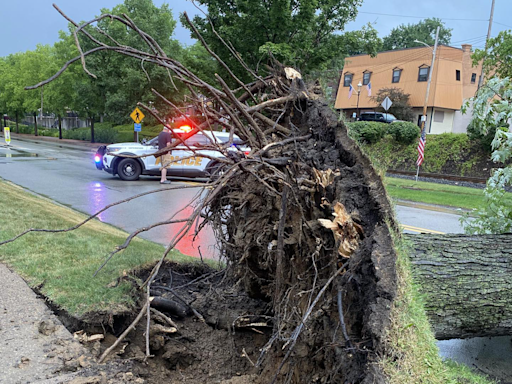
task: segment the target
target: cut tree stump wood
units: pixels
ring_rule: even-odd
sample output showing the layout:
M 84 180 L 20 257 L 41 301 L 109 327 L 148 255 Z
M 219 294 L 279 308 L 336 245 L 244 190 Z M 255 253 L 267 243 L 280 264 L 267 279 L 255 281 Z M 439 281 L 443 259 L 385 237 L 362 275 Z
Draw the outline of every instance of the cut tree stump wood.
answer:
M 406 235 L 414 247 L 410 252 L 413 274 L 424 297 L 426 311 L 437 339 L 465 338 L 487 336 L 499 336 L 512 335 L 512 234 L 490 235 L 422 235 Z

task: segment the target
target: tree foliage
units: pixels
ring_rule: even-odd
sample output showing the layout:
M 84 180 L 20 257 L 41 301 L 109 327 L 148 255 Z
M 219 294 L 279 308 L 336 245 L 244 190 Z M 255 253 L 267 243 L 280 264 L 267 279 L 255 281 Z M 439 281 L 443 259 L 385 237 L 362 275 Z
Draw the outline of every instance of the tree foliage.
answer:
M 381 104 L 387 96 L 392 102 L 392 104 L 388 111 L 390 113 L 394 115 L 397 119 L 412 122 L 414 119 L 414 115 L 413 110 L 410 104 L 409 105 L 410 94 L 406 94 L 402 89 L 395 87 L 389 88 L 383 88 L 379 89 L 376 95 L 371 98 L 379 107 L 376 109 L 384 111 L 384 110 L 381 106 Z
M 428 18 L 416 24 L 402 24 L 392 30 L 388 36 L 384 37 L 383 42 L 383 50 L 390 50 L 408 48 L 422 46 L 422 44 L 414 41 L 416 40 L 421 41 L 429 45 L 435 45 L 435 36 L 437 27 L 440 26 L 439 39 L 439 44 L 450 45 L 451 33 L 452 29 L 446 28 L 441 19 L 435 18 Z
M 126 123 L 129 119 L 129 114 L 139 101 L 154 101 L 154 105 L 157 109 L 167 111 L 166 104 L 155 99 L 150 88 L 155 88 L 169 100 L 181 100 L 186 87 L 178 82 L 174 88 L 166 70 L 131 58 L 109 52 L 99 52 L 85 57 L 86 67 L 96 78 L 86 75 L 79 61 L 74 63 L 56 79 L 43 88 L 44 112 L 62 116 L 71 110 L 86 118 L 98 118 L 102 116 L 115 123 Z M 79 55 L 73 32 L 76 28 L 73 24 L 69 24 L 69 30 L 65 32 L 61 31 L 59 41 L 52 46 L 39 44 L 35 50 L 11 55 L 0 60 L 0 111 L 11 115 L 38 112 L 41 107 L 41 89 L 25 91 L 24 87 L 34 85 L 56 73 L 66 62 Z M 120 16 L 125 13 L 143 30 L 153 36 L 168 56 L 190 63 L 192 70 L 201 69 L 205 75 L 210 72 L 215 74 L 215 67 L 211 58 L 206 56 L 202 47 L 192 46 L 184 49 L 172 36 L 176 23 L 167 4 L 157 8 L 151 0 L 126 0 L 111 10 L 103 8 L 102 13 L 111 13 Z M 99 40 L 108 43 L 113 43 L 103 34 L 108 32 L 118 43 L 147 51 L 147 46 L 137 33 L 118 23 L 112 23 L 110 19 L 103 19 L 93 27 L 85 28 Z M 92 47 L 91 42 L 78 36 L 82 50 L 86 51 Z
M 238 68 L 238 73 L 243 73 L 240 64 L 233 58 L 228 49 L 217 37 L 211 28 L 210 21 L 218 33 L 233 46 L 236 51 L 251 68 L 257 68 L 269 61 L 269 53 L 286 65 L 294 66 L 304 73 L 316 69 L 320 69 L 337 58 L 344 58 L 347 54 L 364 51 L 375 55 L 380 46 L 380 40 L 372 26 L 368 26 L 360 31 L 341 34 L 347 23 L 355 19 L 358 7 L 362 4 L 362 0 L 282 0 L 255 1 L 251 0 L 199 0 L 199 3 L 207 8 L 209 18 L 197 16 L 192 20 L 209 45 L 231 68 Z
M 463 217 L 466 232 L 483 234 L 496 233 L 507 233 L 512 231 L 512 206 L 506 204 L 503 199 L 507 187 L 512 186 L 512 134 L 508 129 L 496 129 L 496 127 L 503 127 L 512 117 L 512 82 L 510 78 L 501 79 L 494 77 L 484 86 L 480 88 L 477 95 L 469 101 L 465 108 L 473 102 L 473 126 L 481 131 L 483 135 L 494 129 L 495 135 L 492 144 L 492 152 L 491 157 L 494 162 L 502 163 L 503 167 L 493 170 L 491 177 L 488 179 L 485 194 L 488 203 L 485 209 L 473 213 L 477 218 L 471 221 L 468 216 Z
M 167 72 L 161 68 L 110 52 L 100 52 L 99 54 L 87 56 L 86 63 L 88 68 L 98 79 L 82 78 L 79 84 L 79 97 L 76 104 L 77 109 L 90 116 L 102 114 L 109 120 L 118 123 L 126 122 L 130 113 L 139 101 L 147 102 L 154 101 L 157 108 L 167 108 L 157 100 L 151 92 L 151 88 L 158 88 L 160 93 L 174 101 L 183 94 L 183 87 L 177 91 L 173 88 Z M 166 3 L 159 8 L 150 0 L 126 0 L 121 4 L 116 6 L 111 10 L 102 8 L 102 14 L 127 15 L 139 28 L 153 37 L 168 56 L 177 57 L 181 55 L 182 49 L 178 42 L 171 38 L 176 24 L 171 11 Z M 133 47 L 140 50 L 149 51 L 147 45 L 136 32 L 119 23 L 113 23 L 108 19 L 102 19 L 96 24 L 99 31 L 90 28 L 90 32 L 99 40 L 109 44 L 112 43 L 103 34 L 108 34 L 120 44 Z M 92 43 L 87 39 L 81 39 L 84 49 L 90 49 Z
M 478 65 L 483 59 L 483 64 L 485 73 L 488 74 L 492 73 L 501 78 L 512 77 L 512 31 L 500 31 L 497 37 L 491 38 L 487 41 L 487 51 L 479 49 L 476 49 L 472 56 L 474 66 Z

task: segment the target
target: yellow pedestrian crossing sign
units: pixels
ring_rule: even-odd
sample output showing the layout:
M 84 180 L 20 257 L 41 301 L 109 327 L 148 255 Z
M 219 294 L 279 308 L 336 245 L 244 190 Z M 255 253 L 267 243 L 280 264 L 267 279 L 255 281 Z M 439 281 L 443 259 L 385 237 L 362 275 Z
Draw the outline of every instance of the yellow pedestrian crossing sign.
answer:
M 130 116 L 134 121 L 136 123 L 140 123 L 143 119 L 145 116 L 142 112 L 137 106 L 130 115 Z

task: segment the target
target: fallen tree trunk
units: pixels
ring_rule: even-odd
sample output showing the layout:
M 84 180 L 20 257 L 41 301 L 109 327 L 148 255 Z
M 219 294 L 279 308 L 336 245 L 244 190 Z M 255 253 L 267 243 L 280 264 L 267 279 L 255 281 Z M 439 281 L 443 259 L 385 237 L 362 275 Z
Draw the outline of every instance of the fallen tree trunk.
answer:
M 410 252 L 413 274 L 420 286 L 420 290 L 424 297 L 426 310 L 437 339 L 441 339 L 512 335 L 512 234 L 492 235 L 422 235 L 407 235 L 414 249 Z

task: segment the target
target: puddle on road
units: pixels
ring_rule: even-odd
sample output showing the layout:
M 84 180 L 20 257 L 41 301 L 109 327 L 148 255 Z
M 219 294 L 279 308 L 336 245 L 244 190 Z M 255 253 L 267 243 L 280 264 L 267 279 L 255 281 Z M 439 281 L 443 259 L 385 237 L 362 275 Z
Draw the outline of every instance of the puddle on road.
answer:
M 10 151 L 4 153 L 0 153 L 0 157 L 9 158 L 13 158 L 26 157 L 24 158 L 31 157 L 39 157 L 39 154 L 35 153 L 28 152 L 24 151 L 14 150 L 11 149 Z

